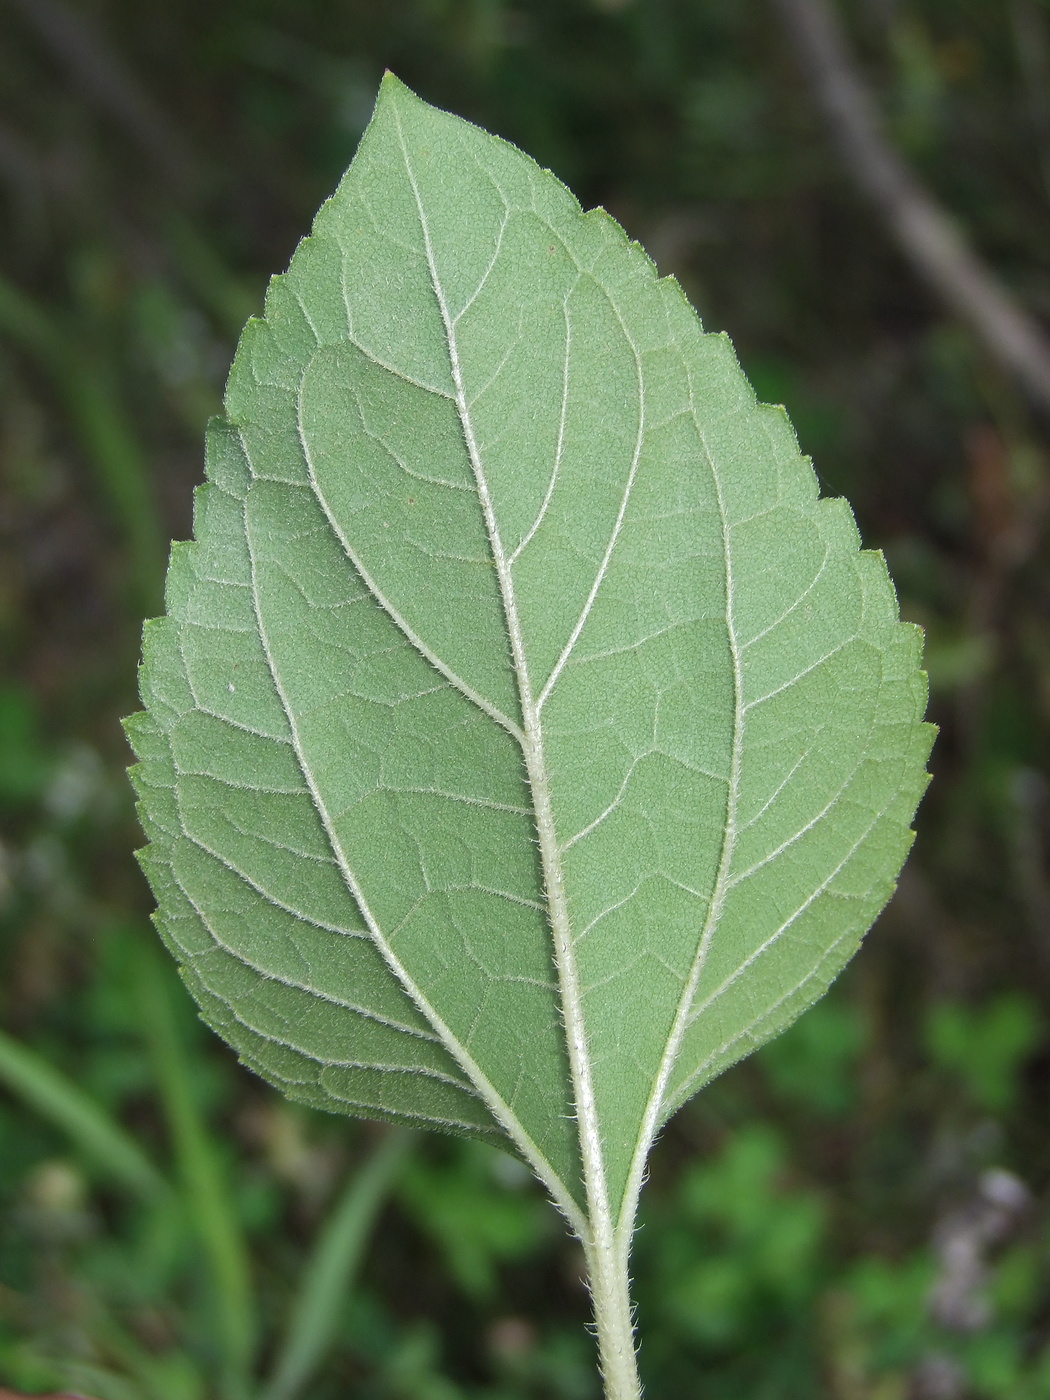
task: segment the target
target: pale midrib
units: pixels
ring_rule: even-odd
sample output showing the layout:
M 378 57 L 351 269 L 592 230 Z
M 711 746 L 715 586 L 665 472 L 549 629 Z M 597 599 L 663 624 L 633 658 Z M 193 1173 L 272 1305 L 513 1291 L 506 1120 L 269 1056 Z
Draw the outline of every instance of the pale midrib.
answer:
M 475 432 L 462 375 L 455 327 L 437 270 L 427 218 L 399 119 L 397 124 L 406 172 L 413 190 L 433 288 L 445 331 L 458 411 L 497 572 L 522 710 L 522 749 L 533 802 L 562 1006 L 562 1012 L 573 1090 L 589 1219 L 571 1222 L 584 1245 L 607 1251 L 616 1246 L 609 1200 L 602 1141 L 582 1009 L 578 970 L 574 953 L 545 760 L 539 709 L 532 692 L 509 558 L 504 549 Z
M 257 561 L 245 512 L 244 528 L 252 575 L 251 594 L 260 640 L 274 687 L 290 728 L 292 743 L 299 766 L 347 887 L 358 907 L 374 943 L 395 976 L 455 1060 L 462 1068 L 490 1112 L 517 1145 L 574 1230 L 579 1233 L 584 1223 L 578 1207 L 528 1133 L 470 1053 L 440 1015 L 396 955 L 366 899 L 363 891 L 346 857 L 306 755 L 292 706 L 280 678 L 263 619 L 258 590 Z

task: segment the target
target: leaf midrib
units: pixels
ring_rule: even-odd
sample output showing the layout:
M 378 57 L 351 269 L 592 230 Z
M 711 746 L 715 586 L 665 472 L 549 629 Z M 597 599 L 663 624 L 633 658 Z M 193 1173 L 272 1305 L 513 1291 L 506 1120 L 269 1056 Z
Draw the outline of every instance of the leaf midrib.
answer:
M 588 1217 L 576 1231 L 585 1243 L 607 1230 L 610 1217 L 593 1085 L 580 1004 L 578 972 L 572 950 L 570 926 L 556 844 L 538 709 L 534 702 L 508 557 L 504 549 L 463 381 L 456 331 L 436 265 L 428 222 L 398 116 L 395 112 L 398 136 L 419 219 L 433 292 L 442 318 L 461 428 L 474 477 L 496 570 L 511 649 L 522 715 L 521 747 L 531 790 L 559 983 L 579 1134 Z
M 533 804 L 555 960 L 561 992 L 561 1008 L 571 1075 L 589 1221 L 584 1243 L 606 1253 L 616 1248 L 617 1233 L 610 1202 L 601 1131 L 582 1004 L 579 973 L 575 955 L 544 750 L 541 711 L 586 624 L 620 534 L 639 463 L 645 428 L 645 393 L 640 354 L 617 306 L 605 295 L 633 352 L 638 376 L 639 420 L 630 468 L 613 530 L 584 606 L 539 696 L 533 694 L 509 556 L 504 549 L 463 379 L 456 330 L 459 317 L 452 316 L 436 264 L 429 224 L 398 112 L 394 111 L 398 137 L 418 216 L 432 288 L 442 320 L 463 436 L 475 480 L 498 580 L 522 714 L 522 750 Z M 563 375 L 562 420 L 565 412 L 568 366 Z M 554 491 L 552 478 L 541 514 Z M 482 285 L 493 269 L 494 258 L 485 271 Z M 560 450 L 564 420 L 558 434 Z

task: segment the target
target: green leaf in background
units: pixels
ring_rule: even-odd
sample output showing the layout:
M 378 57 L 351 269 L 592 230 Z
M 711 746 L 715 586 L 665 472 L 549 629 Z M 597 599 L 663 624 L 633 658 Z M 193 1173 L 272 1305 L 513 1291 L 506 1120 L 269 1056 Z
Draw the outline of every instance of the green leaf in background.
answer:
M 822 500 L 783 411 L 758 405 L 724 336 L 706 335 L 682 294 L 602 210 L 583 213 L 564 186 L 515 148 L 425 104 L 389 77 L 354 164 L 241 339 L 198 500 L 194 543 L 174 548 L 166 617 L 146 627 L 142 713 L 129 722 L 160 926 L 208 1020 L 268 1079 L 320 1108 L 419 1123 L 505 1142 L 533 1167 L 586 1246 L 609 1395 L 636 1395 L 625 1265 L 646 1156 L 667 1116 L 714 1076 L 788 1024 L 828 986 L 888 897 L 907 850 L 930 742 L 917 629 L 902 625 L 882 558 L 861 550 L 847 504 Z

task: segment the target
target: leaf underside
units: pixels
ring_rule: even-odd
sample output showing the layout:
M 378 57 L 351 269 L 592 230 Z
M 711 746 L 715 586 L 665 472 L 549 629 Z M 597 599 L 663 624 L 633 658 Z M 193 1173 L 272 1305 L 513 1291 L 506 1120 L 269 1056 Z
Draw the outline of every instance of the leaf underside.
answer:
M 577 1111 L 565 1027 L 578 1024 L 614 1217 L 660 1124 L 697 1089 L 788 1024 L 827 988 L 887 899 L 907 850 L 930 742 L 917 628 L 901 624 L 882 556 L 861 550 L 848 505 L 821 499 L 783 410 L 758 405 L 724 336 L 705 334 L 683 295 L 602 210 L 583 213 L 565 187 L 512 146 L 425 104 L 389 77 L 353 165 L 242 337 L 196 503 L 194 542 L 173 548 L 165 617 L 146 626 L 141 712 L 128 722 L 159 925 L 207 1019 L 264 1078 L 317 1107 L 489 1137 L 521 1152 L 569 1210 L 584 1207 Z

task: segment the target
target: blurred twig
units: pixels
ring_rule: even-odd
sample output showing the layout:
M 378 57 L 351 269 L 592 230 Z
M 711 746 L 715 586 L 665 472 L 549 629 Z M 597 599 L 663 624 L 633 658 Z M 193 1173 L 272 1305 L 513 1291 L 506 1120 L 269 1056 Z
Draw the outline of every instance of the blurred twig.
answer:
M 913 268 L 979 335 L 993 357 L 1021 383 L 1035 402 L 1050 412 L 1050 338 L 976 254 L 949 215 L 916 177 L 888 140 L 873 99 L 850 54 L 841 24 L 827 0 L 773 0 L 805 67 L 849 175 L 875 207 Z
M 185 184 L 193 177 L 195 161 L 183 136 L 81 9 L 75 9 L 63 0 L 8 0 L 21 14 L 89 99 L 113 118 L 146 154 L 158 163 L 167 176 Z
M 1050 196 L 1050 42 L 1048 38 L 1045 17 L 1031 0 L 1011 0 L 1011 15 L 1018 60 L 1025 86 L 1030 119 L 1037 144 L 1042 177 L 1046 192 Z
M 0 176 L 22 193 L 35 201 L 39 200 L 43 183 L 40 157 L 19 134 L 6 126 L 0 126 Z

